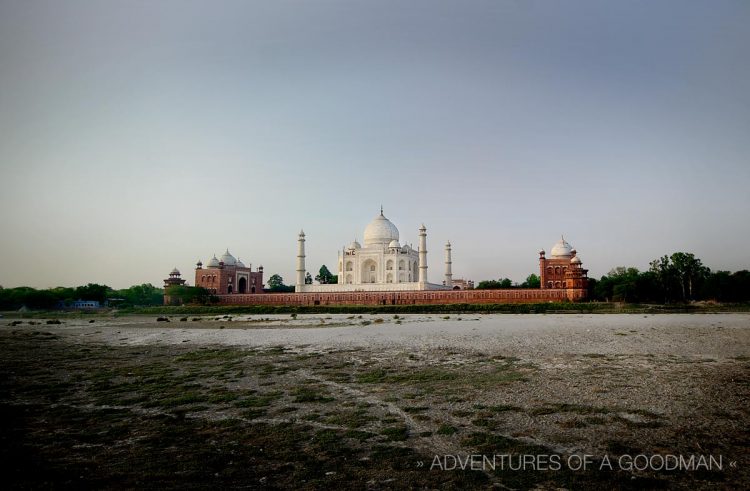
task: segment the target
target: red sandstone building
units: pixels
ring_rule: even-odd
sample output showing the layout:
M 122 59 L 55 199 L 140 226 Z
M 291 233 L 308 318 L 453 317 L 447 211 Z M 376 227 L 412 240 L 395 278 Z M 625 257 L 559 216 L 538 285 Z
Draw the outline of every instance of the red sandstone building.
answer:
M 256 271 L 252 271 L 252 265 L 246 267 L 239 258 L 235 259 L 228 250 L 218 259 L 214 256 L 204 268 L 201 260 L 196 264 L 195 275 L 195 286 L 205 288 L 211 293 L 218 296 L 238 294 L 256 294 L 263 293 L 263 266 L 258 267 Z
M 549 259 L 545 257 L 545 250 L 539 251 L 539 262 L 541 286 L 542 289 L 581 289 L 586 290 L 588 286 L 587 270 L 582 268 L 582 263 L 575 249 L 561 237 L 560 241 L 555 244 L 551 250 Z

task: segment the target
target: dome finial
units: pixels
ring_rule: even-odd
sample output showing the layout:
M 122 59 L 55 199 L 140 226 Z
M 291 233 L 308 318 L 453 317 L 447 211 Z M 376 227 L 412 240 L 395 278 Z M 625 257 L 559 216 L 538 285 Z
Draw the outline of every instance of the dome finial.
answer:
M 384 216 L 383 210 L 383 206 L 381 203 L 380 211 L 380 215 L 383 216 Z

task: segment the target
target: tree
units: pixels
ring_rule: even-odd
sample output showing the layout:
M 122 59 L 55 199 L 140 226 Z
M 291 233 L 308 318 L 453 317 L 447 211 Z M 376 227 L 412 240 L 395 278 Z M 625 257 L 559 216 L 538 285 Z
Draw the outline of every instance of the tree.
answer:
M 176 305 L 185 304 L 199 304 L 204 305 L 218 301 L 218 298 L 210 294 L 206 288 L 181 285 L 171 285 L 165 289 L 165 294 L 171 297 L 172 303 Z
M 78 299 L 96 301 L 103 303 L 112 290 L 109 286 L 90 283 L 85 286 L 80 286 L 75 289 L 75 294 Z
M 669 257 L 665 255 L 655 260 L 650 262 L 650 270 L 653 274 L 657 284 L 661 291 L 665 303 L 669 302 L 672 289 L 675 277 L 674 270 L 669 260 Z
M 522 288 L 540 288 L 541 285 L 541 281 L 538 275 L 531 273 L 521 285 Z
M 287 293 L 294 292 L 295 288 L 294 286 L 288 286 L 284 284 L 283 279 L 280 275 L 275 274 L 270 277 L 268 281 L 269 291 L 273 293 Z
M 135 306 L 162 305 L 164 290 L 156 287 L 151 284 L 143 284 L 141 285 L 134 285 L 129 288 L 112 292 L 112 295 L 123 299 L 125 305 Z
M 304 282 L 306 283 L 304 284 L 312 284 L 313 280 L 311 276 L 310 272 L 306 272 L 305 278 Z
M 704 280 L 711 271 L 702 264 L 701 260 L 696 258 L 692 253 L 676 252 L 670 258 L 673 270 L 678 279 L 683 301 L 693 300 L 693 287 Z
M 328 269 L 326 265 L 322 265 L 319 271 L 319 274 L 315 276 L 315 280 L 322 284 L 329 284 L 333 283 L 333 276 Z
M 512 282 L 509 278 L 504 278 L 500 280 L 485 280 L 481 281 L 476 285 L 475 289 L 503 289 L 512 287 Z
M 268 280 L 267 284 L 268 284 L 269 289 L 273 291 L 275 289 L 281 286 L 284 286 L 283 278 L 279 275 L 277 274 L 273 274 Z

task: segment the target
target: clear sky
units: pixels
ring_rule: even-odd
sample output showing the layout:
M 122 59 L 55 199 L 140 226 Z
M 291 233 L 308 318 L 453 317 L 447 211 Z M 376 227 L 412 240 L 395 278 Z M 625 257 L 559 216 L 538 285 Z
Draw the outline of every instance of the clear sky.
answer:
M 650 260 L 675 251 L 693 252 L 713 269 L 750 269 L 750 3 L 746 1 L 510 1 L 333 1 L 0 1 L 0 285 L 45 287 L 99 282 L 118 288 L 148 282 L 158 285 L 174 265 L 192 282 L 194 263 L 229 249 L 235 255 L 293 283 L 297 232 L 307 232 L 308 268 L 314 272 L 324 263 L 335 272 L 337 250 L 358 237 L 382 205 L 405 241 L 417 244 L 417 227 L 427 225 L 429 280 L 442 280 L 444 243 L 453 242 L 453 276 L 478 280 L 508 277 L 519 282 L 537 269 L 537 254 L 565 234 L 595 278 L 620 265 L 646 269 Z

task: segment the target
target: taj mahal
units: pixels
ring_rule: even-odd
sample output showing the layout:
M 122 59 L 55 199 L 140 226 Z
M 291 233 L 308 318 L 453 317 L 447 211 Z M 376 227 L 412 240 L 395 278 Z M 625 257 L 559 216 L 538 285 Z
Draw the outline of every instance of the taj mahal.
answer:
M 381 212 L 366 227 L 364 233 L 364 246 L 355 240 L 348 246 L 338 251 L 338 283 L 314 285 L 305 283 L 306 268 L 305 263 L 305 234 L 302 230 L 298 237 L 298 247 L 295 292 L 302 292 L 404 291 L 437 290 L 452 290 L 451 253 L 451 243 L 446 243 L 445 278 L 442 284 L 429 283 L 428 278 L 427 251 L 427 229 L 423 224 L 418 231 L 419 242 L 417 250 L 408 244 L 399 242 L 400 236 L 398 228 L 385 216 L 381 206 Z
M 306 282 L 307 275 L 305 246 L 307 238 L 303 230 L 299 232 L 294 293 L 271 293 L 264 290 L 262 265 L 255 270 L 227 252 L 219 258 L 213 257 L 204 268 L 200 260 L 195 266 L 195 285 L 207 290 L 217 303 L 231 305 L 303 306 L 332 305 L 391 305 L 485 303 L 517 303 L 582 301 L 587 297 L 588 281 L 587 273 L 577 252 L 563 237 L 551 248 L 549 257 L 543 249 L 538 251 L 538 261 L 540 285 L 535 288 L 466 289 L 466 280 L 454 280 L 452 273 L 452 247 L 450 241 L 444 245 L 444 271 L 439 282 L 429 282 L 428 274 L 427 228 L 422 224 L 417 231 L 418 240 L 416 249 L 402 237 L 398 229 L 385 215 L 382 208 L 365 228 L 362 245 L 356 240 L 340 249 L 337 256 L 337 282 L 332 284 L 314 284 Z M 165 304 L 181 303 L 181 299 L 166 290 L 185 285 L 176 267 L 165 281 Z

